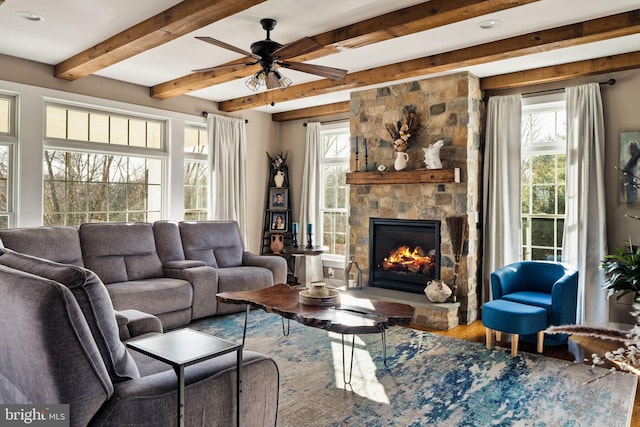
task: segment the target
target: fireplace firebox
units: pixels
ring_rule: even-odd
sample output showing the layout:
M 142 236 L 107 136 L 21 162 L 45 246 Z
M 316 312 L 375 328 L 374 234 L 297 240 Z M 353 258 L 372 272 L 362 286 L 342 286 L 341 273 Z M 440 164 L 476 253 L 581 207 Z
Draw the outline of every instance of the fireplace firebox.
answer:
M 416 293 L 423 293 L 427 281 L 434 279 L 440 279 L 440 220 L 415 220 L 371 218 L 369 228 L 369 264 L 370 268 L 369 277 L 369 286 L 378 287 Z

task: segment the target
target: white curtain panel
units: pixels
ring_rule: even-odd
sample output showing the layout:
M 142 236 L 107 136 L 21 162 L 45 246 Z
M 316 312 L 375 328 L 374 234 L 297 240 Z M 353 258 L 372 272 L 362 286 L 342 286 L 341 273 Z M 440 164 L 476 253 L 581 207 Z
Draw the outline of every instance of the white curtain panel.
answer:
M 318 245 L 321 242 L 317 235 L 321 221 L 320 214 L 320 203 L 321 180 L 320 160 L 322 155 L 321 138 L 320 134 L 321 128 L 321 124 L 317 122 L 308 122 L 306 130 L 306 136 L 305 155 L 303 171 L 303 182 L 300 206 L 300 245 L 306 246 L 307 242 L 307 224 L 312 224 L 313 230 L 312 229 L 314 245 Z M 312 281 L 318 281 L 322 280 L 322 263 L 319 255 L 313 258 L 313 270 Z M 301 258 L 296 258 L 296 276 L 298 276 L 299 267 L 298 262 Z
M 208 205 L 210 219 L 221 220 L 237 220 L 243 240 L 247 242 L 247 201 L 246 138 L 245 123 L 243 119 L 232 118 L 208 113 L 207 119 L 208 141 L 210 176 Z
M 604 272 L 599 267 L 607 251 L 606 244 L 606 215 L 604 185 L 604 152 L 605 136 L 602 102 L 599 83 L 566 88 L 567 112 L 567 140 L 566 214 L 563 244 L 563 261 L 579 271 L 578 322 L 601 325 L 608 323 L 609 312 L 606 294 L 602 287 L 604 280 Z
M 499 267 L 521 260 L 521 179 L 521 98 L 520 94 L 507 96 L 491 97 L 488 102 L 485 147 L 484 155 L 483 188 L 484 211 L 483 216 L 483 275 L 482 298 L 483 302 L 491 300 L 490 274 Z

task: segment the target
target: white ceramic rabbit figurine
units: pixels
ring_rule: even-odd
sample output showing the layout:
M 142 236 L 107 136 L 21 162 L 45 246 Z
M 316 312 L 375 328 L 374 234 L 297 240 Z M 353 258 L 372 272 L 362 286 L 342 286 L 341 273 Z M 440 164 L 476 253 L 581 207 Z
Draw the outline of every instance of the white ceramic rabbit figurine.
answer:
M 427 169 L 442 169 L 442 164 L 440 158 L 440 149 L 444 144 L 443 140 L 438 140 L 427 148 L 423 148 L 424 154 L 424 161 Z

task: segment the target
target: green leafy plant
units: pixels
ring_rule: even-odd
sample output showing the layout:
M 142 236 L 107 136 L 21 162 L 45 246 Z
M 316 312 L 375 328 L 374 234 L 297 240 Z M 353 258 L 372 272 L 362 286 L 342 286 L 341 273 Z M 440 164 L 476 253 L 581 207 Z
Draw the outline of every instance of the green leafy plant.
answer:
M 605 270 L 606 278 L 603 287 L 608 290 L 608 297 L 616 294 L 616 299 L 621 299 L 625 294 L 633 293 L 634 303 L 640 303 L 640 246 L 633 246 L 629 240 L 629 244 L 625 249 L 618 248 L 615 254 L 606 255 L 600 267 Z

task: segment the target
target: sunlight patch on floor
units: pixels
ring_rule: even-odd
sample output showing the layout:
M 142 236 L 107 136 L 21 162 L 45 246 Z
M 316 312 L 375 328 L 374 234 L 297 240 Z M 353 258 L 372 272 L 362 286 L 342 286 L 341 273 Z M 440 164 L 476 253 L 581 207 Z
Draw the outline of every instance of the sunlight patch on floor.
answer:
M 351 385 L 345 384 L 344 378 L 349 379 L 349 371 L 350 367 L 352 335 L 344 335 L 344 364 L 346 372 L 343 377 L 343 352 L 341 340 L 342 334 L 329 332 L 329 337 L 331 341 L 336 388 L 348 390 L 370 400 L 389 405 L 390 401 L 383 385 L 378 380 L 376 374 L 378 369 L 369 351 L 382 353 L 381 343 L 378 341 L 372 348 L 368 348 L 366 343 L 359 337 L 355 335 L 355 345 L 352 375 L 351 376 Z

